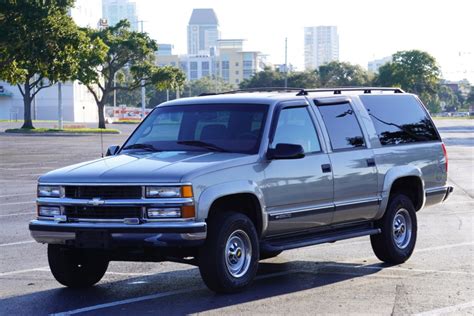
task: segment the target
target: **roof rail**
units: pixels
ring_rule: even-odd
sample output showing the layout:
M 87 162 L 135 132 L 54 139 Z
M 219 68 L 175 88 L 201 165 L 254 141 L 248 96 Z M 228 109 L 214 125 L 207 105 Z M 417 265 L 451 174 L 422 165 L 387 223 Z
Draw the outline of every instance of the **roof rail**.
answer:
M 296 94 L 299 96 L 308 95 L 309 92 L 333 92 L 333 94 L 337 95 L 344 91 L 363 91 L 364 94 L 369 94 L 373 92 L 371 91 L 392 91 L 395 93 L 405 93 L 401 88 L 393 87 L 339 87 L 335 88 L 327 88 L 307 89 L 303 89 Z
M 226 91 L 218 93 L 203 93 L 198 96 L 202 96 L 213 95 L 228 94 L 244 93 L 263 92 L 293 92 L 297 91 L 300 92 L 304 90 L 303 88 L 297 88 L 287 87 L 289 88 L 281 87 L 262 87 L 258 88 L 252 88 L 240 89 L 228 91 Z

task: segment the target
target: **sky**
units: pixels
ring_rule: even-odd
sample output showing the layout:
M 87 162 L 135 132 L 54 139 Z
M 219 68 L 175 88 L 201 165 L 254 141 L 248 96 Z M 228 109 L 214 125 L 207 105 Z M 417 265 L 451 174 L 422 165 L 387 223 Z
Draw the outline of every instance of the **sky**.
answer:
M 221 38 L 240 38 L 245 39 L 244 49 L 260 51 L 267 56 L 267 60 L 276 64 L 284 63 L 285 38 L 288 38 L 288 63 L 296 66 L 297 70 L 303 70 L 304 60 L 304 42 L 303 31 L 305 26 L 334 25 L 338 26 L 340 56 L 339 60 L 358 64 L 367 69 L 368 60 L 383 58 L 401 50 L 419 49 L 426 51 L 435 57 L 441 67 L 443 77 L 449 80 L 459 80 L 465 78 L 474 84 L 474 21 L 472 14 L 474 7 L 474 0 L 400 0 L 396 1 L 372 0 L 330 0 L 322 1 L 318 0 L 306 1 L 301 0 L 281 1 L 251 0 L 174 0 L 168 1 L 136 0 L 139 19 L 144 20 L 144 30 L 160 43 L 169 43 L 174 45 L 174 54 L 185 54 L 187 50 L 186 43 L 187 27 L 193 8 L 213 8 L 217 14 Z

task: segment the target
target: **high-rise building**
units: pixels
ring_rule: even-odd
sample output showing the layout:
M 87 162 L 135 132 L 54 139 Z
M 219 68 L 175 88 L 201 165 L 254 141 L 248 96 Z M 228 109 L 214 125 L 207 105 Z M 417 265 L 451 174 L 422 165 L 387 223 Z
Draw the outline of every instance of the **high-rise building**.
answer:
M 107 19 L 109 26 L 113 26 L 123 19 L 127 19 L 130 23 L 131 29 L 138 32 L 138 19 L 136 11 L 136 3 L 128 0 L 102 0 L 102 9 L 103 17 Z
M 376 59 L 368 62 L 368 71 L 371 73 L 378 73 L 379 68 L 385 64 L 392 61 L 392 56 L 388 56 L 380 59 Z
M 218 27 L 219 25 L 217 17 L 213 9 L 194 9 L 190 18 L 187 31 L 188 35 L 188 55 L 195 55 L 210 54 L 211 47 L 217 47 L 217 41 L 219 38 L 219 32 Z
M 314 27 L 304 27 L 304 43 L 305 65 L 305 70 L 310 70 L 315 69 L 326 63 L 339 60 L 339 39 L 336 26 L 318 26 Z

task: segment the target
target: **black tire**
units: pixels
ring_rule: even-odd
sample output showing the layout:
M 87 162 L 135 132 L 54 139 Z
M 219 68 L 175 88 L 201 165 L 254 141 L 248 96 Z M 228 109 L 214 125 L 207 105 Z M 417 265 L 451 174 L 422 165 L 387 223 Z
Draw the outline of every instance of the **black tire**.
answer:
M 390 198 L 386 212 L 383 218 L 376 222 L 376 227 L 381 228 L 381 233 L 370 237 L 373 250 L 378 259 L 387 263 L 394 264 L 399 264 L 404 262 L 409 259 L 415 247 L 417 235 L 417 222 L 416 213 L 412 201 L 406 196 L 402 194 L 398 194 Z
M 59 245 L 54 245 L 50 244 L 48 247 L 48 260 L 51 271 L 56 280 L 63 285 L 74 288 L 82 288 L 92 286 L 101 280 L 108 267 L 108 260 L 103 256 L 96 252 L 90 250 L 70 248 Z
M 282 253 L 282 251 L 261 251 L 260 254 L 260 260 L 263 260 L 272 258 L 276 257 Z
M 233 212 L 223 212 L 215 215 L 208 220 L 208 229 L 206 243 L 200 248 L 199 255 L 199 265 L 200 273 L 206 285 L 213 291 L 219 293 L 232 293 L 240 291 L 250 285 L 256 274 L 258 266 L 259 250 L 258 236 L 253 222 L 244 214 Z M 240 271 L 230 271 L 234 268 L 239 266 L 231 262 L 241 263 L 241 259 L 243 267 Z M 240 247 L 234 247 L 235 243 L 230 241 L 238 241 L 241 237 Z M 251 246 L 251 250 L 246 245 L 245 241 Z

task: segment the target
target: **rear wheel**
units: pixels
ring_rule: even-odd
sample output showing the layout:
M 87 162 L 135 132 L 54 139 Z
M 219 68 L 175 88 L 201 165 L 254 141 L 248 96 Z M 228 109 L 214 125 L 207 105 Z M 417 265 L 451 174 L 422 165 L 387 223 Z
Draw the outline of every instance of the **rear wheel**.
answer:
M 252 282 L 256 274 L 258 265 L 259 251 L 258 237 L 253 222 L 244 214 L 233 212 L 224 212 L 211 217 L 208 223 L 208 235 L 205 244 L 201 247 L 199 255 L 199 267 L 201 275 L 206 285 L 213 291 L 223 293 L 229 293 L 236 292 L 245 288 Z
M 371 242 L 373 250 L 376 256 L 381 260 L 388 263 L 397 264 L 405 262 L 412 254 L 416 243 L 417 231 L 417 222 L 416 213 L 412 201 L 406 196 L 402 194 L 396 194 L 389 202 L 386 213 L 383 218 L 376 223 L 376 226 L 381 229 L 381 233 L 376 235 L 371 235 Z
M 88 287 L 92 286 L 101 280 L 108 267 L 108 261 L 106 258 L 99 254 L 87 249 L 80 249 L 70 248 L 59 245 L 54 245 L 50 244 L 48 247 L 48 259 L 50 268 L 53 275 L 58 282 L 66 286 L 75 288 Z

